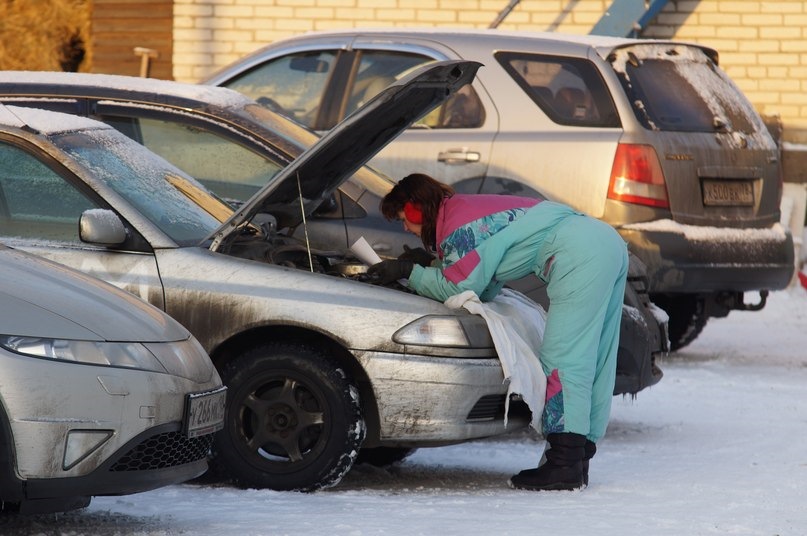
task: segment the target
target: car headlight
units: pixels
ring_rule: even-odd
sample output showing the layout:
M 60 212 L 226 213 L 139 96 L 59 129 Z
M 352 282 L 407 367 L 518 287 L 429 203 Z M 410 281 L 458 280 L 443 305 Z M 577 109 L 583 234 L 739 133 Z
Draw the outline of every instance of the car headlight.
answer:
M 143 346 L 153 354 L 170 374 L 198 382 L 205 382 L 210 380 L 213 373 L 214 367 L 207 354 L 197 339 L 192 337 L 183 341 L 156 343 L 143 343 Z
M 461 315 L 443 316 L 431 315 L 420 318 L 397 331 L 393 336 L 393 340 L 400 344 L 428 346 L 483 348 L 493 348 L 493 342 L 485 321 L 482 317 L 475 315 Z
M 166 369 L 154 355 L 142 344 L 131 342 L 103 342 L 16 336 L 0 336 L 0 346 L 17 353 L 29 356 L 97 365 L 129 368 L 166 373 Z

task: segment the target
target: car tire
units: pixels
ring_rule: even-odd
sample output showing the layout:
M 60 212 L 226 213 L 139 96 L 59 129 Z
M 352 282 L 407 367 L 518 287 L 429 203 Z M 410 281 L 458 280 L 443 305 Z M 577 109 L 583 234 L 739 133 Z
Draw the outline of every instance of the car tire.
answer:
M 351 468 L 365 436 L 365 426 L 362 416 L 357 388 L 343 370 L 320 350 L 306 345 L 286 343 L 270 343 L 248 351 L 224 367 L 221 376 L 229 391 L 224 429 L 215 437 L 213 463 L 239 486 L 279 490 L 314 491 L 336 485 Z
M 362 448 L 359 454 L 355 464 L 365 464 L 377 467 L 386 467 L 402 461 L 416 451 L 416 448 L 396 447 L 376 447 L 374 448 Z
M 679 295 L 652 295 L 653 302 L 666 311 L 670 319 L 668 324 L 670 345 L 670 351 L 677 351 L 694 341 L 704 329 L 708 319 L 705 300 L 700 296 L 683 294 Z

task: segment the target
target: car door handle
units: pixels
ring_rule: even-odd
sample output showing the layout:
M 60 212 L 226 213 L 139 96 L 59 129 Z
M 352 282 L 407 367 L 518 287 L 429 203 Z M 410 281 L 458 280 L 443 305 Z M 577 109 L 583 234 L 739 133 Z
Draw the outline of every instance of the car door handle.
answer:
M 475 151 L 470 151 L 466 148 L 456 148 L 445 151 L 438 152 L 438 161 L 450 164 L 458 164 L 479 162 L 481 159 L 480 153 Z

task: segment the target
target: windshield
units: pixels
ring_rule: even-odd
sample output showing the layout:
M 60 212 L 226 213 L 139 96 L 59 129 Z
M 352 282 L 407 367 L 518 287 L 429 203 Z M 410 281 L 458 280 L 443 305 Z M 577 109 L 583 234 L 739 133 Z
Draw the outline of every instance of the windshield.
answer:
M 296 157 L 306 149 L 318 141 L 320 136 L 315 132 L 287 117 L 269 110 L 260 105 L 250 104 L 243 108 L 244 112 L 253 117 L 256 121 L 264 124 L 275 134 L 290 142 L 294 146 L 300 149 L 291 156 Z M 395 184 L 391 179 L 368 166 L 364 166 L 357 171 L 340 189 L 354 199 L 358 201 L 364 191 L 368 191 L 380 198 L 390 191 Z
M 56 135 L 51 140 L 70 155 L 123 198 L 179 245 L 184 246 L 198 244 L 220 227 L 220 220 L 232 215 L 232 209 L 207 191 L 193 179 L 144 147 L 111 129 L 105 129 Z

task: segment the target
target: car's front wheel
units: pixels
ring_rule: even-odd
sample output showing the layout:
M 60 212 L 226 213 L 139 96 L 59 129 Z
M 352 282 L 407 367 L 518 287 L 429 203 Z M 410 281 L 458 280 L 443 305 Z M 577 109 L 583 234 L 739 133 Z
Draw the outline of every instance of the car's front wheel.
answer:
M 224 429 L 216 435 L 214 463 L 226 474 L 242 486 L 283 490 L 312 491 L 336 485 L 353 465 L 366 433 L 357 388 L 338 365 L 321 351 L 310 346 L 287 343 L 270 343 L 248 351 L 222 369 L 222 380 L 228 388 L 227 410 Z

